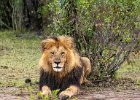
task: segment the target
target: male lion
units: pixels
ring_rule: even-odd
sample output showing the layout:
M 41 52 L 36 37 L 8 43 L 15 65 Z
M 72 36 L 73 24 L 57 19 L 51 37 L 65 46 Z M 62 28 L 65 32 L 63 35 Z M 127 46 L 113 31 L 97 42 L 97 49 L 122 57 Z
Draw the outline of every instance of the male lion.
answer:
M 75 49 L 75 45 L 73 41 L 73 38 L 66 36 L 59 36 L 57 37 L 52 37 L 42 41 L 42 56 L 39 63 L 40 67 L 40 76 L 39 87 L 42 92 L 43 96 L 44 95 L 50 96 L 52 90 L 60 89 L 60 91 L 59 96 L 60 100 L 64 100 L 78 94 L 79 92 L 79 88 L 81 84 L 89 82 L 86 78 L 89 74 L 91 71 L 91 66 L 90 61 L 88 58 L 79 56 Z

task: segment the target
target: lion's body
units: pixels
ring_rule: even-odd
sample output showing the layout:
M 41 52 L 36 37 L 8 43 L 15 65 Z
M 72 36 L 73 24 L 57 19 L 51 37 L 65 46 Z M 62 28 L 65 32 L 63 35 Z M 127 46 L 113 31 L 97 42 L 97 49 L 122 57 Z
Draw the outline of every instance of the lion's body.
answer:
M 41 68 L 40 73 L 40 81 L 39 83 L 40 89 L 44 95 L 48 95 L 51 94 L 51 90 L 61 89 L 59 95 L 60 99 L 65 99 L 66 97 L 70 97 L 79 93 L 79 86 L 84 83 L 88 82 L 88 80 L 86 78 L 89 74 L 91 72 L 91 68 L 90 61 L 88 58 L 84 57 L 80 57 L 76 51 L 75 48 L 73 40 L 71 37 L 64 36 L 60 36 L 58 37 L 48 38 L 42 42 L 42 49 L 43 53 L 39 64 Z

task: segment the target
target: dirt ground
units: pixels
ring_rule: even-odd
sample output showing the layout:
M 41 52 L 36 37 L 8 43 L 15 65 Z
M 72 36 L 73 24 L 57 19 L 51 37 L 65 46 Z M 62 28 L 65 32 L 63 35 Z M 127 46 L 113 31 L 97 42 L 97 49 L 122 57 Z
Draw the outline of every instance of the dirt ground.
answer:
M 109 89 L 107 89 L 105 90 L 96 92 L 86 93 L 83 94 L 78 96 L 78 100 L 140 100 L 140 91 L 136 90 L 125 90 L 117 91 Z
M 71 100 L 140 100 L 140 90 L 118 90 L 109 88 L 101 89 L 103 90 L 98 90 L 96 91 L 95 89 L 91 89 L 91 87 L 88 91 L 88 89 L 81 90 L 80 94 L 76 97 L 74 97 L 76 98 Z M 30 98 L 28 94 L 24 93 L 16 93 L 17 89 L 15 88 L 6 88 L 8 89 L 4 88 L 6 89 L 1 89 L 0 94 L 0 100 L 31 100 L 28 98 Z

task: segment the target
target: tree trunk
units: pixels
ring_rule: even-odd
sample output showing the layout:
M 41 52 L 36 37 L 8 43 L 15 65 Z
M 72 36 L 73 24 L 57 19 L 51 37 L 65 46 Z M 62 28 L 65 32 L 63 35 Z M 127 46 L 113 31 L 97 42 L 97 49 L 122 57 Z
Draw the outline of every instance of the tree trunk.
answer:
M 41 15 L 38 11 L 39 5 L 40 7 L 39 0 L 25 0 L 24 3 L 24 9 L 25 17 L 27 17 L 27 23 L 28 21 L 27 27 L 28 27 L 32 28 L 30 29 L 34 31 L 34 29 L 37 33 L 37 35 L 41 35 L 42 27 L 42 19 Z

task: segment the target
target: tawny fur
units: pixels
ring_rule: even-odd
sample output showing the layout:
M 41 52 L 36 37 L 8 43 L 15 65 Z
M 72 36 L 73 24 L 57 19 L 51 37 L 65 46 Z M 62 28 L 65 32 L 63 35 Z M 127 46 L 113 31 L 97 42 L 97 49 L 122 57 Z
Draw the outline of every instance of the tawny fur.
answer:
M 80 81 L 79 83 L 81 84 L 89 82 L 86 78 L 88 78 L 87 77 L 91 71 L 91 67 L 90 60 L 88 58 L 84 57 L 80 57 L 78 53 L 77 53 L 75 49 L 75 45 L 73 39 L 73 38 L 66 36 L 58 36 L 60 37 L 53 38 L 49 38 L 45 40 L 42 41 L 42 56 L 39 62 L 39 65 L 44 71 L 52 74 L 60 80 L 64 77 L 70 72 L 74 69 L 78 67 L 83 68 L 83 75 L 82 73 Z M 50 54 L 53 50 L 57 50 L 57 49 L 62 51 L 65 52 L 66 52 L 65 59 L 60 56 L 61 55 L 56 56 L 56 58 L 59 58 L 62 64 L 63 63 L 64 63 L 63 70 L 62 72 L 56 72 L 52 69 L 52 65 L 51 64 L 55 61 L 50 58 L 51 57 Z M 66 95 L 70 97 L 79 93 L 79 87 L 71 85 L 70 87 L 69 87 L 65 90 L 60 93 L 60 98 Z M 45 92 L 49 90 L 50 91 L 49 87 L 45 86 L 43 87 L 46 87 L 41 90 L 46 89 Z M 58 50 L 56 54 L 62 54 Z M 48 92 L 46 93 L 51 93 L 49 92 Z M 54 57 L 53 59 L 55 59 Z M 51 61 L 53 62 L 50 62 Z

